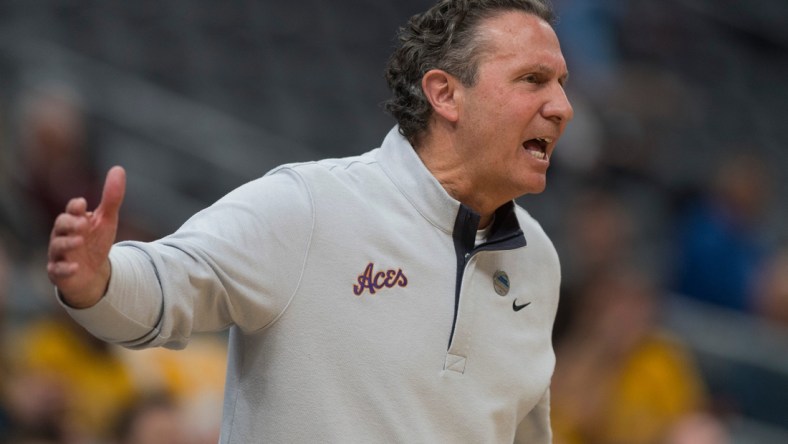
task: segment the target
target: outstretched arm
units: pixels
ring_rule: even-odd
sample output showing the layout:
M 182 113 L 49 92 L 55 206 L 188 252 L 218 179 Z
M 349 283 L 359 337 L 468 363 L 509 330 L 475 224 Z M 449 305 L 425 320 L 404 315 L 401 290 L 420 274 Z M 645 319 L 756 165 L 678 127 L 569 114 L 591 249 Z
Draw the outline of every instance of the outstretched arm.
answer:
M 115 240 L 118 225 L 119 211 L 125 192 L 126 175 L 123 167 L 115 166 L 108 171 L 104 186 L 101 201 L 95 211 L 88 211 L 86 199 L 80 197 L 69 201 L 64 212 L 56 218 L 50 237 L 47 270 L 50 281 L 58 288 L 65 303 L 75 308 L 85 308 L 93 306 L 103 297 L 109 282 L 111 270 L 108 254 Z
M 257 331 L 277 318 L 287 306 L 299 283 L 309 249 L 314 221 L 314 214 L 309 193 L 299 175 L 288 169 L 279 170 L 239 187 L 212 205 L 189 218 L 176 232 L 152 242 L 115 242 L 119 211 L 125 187 L 125 172 L 116 166 L 108 173 L 101 202 L 93 212 L 87 211 L 85 199 L 73 199 L 56 221 L 50 243 L 48 270 L 50 278 L 58 288 L 60 300 L 69 315 L 98 338 L 132 348 L 156 346 L 183 347 L 193 332 L 221 330 L 235 324 L 245 331 Z

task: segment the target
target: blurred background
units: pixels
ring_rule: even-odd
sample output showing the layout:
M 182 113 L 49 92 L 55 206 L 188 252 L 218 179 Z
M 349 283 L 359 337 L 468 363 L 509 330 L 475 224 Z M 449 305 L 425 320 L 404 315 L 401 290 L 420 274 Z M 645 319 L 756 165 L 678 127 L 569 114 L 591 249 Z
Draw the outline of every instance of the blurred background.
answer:
M 198 336 L 185 351 L 126 351 L 94 341 L 58 311 L 45 271 L 46 244 L 51 223 L 70 197 L 84 195 L 95 206 L 106 170 L 116 163 L 126 167 L 129 180 L 119 239 L 151 240 L 173 231 L 187 218 L 233 188 L 283 163 L 359 154 L 377 146 L 394 122 L 380 107 L 388 93 L 382 73 L 399 25 L 433 3 L 427 0 L 302 2 L 187 0 L 118 2 L 93 0 L 0 1 L 0 366 L 0 443 L 216 443 L 226 354 L 222 335 Z M 788 443 L 788 176 L 788 88 L 781 84 L 788 78 L 788 2 L 781 0 L 554 0 L 560 19 L 556 27 L 572 75 L 567 90 L 576 115 L 555 153 L 545 193 L 519 199 L 554 239 L 563 264 L 563 288 L 555 334 L 557 364 L 553 391 L 553 419 L 557 444 Z

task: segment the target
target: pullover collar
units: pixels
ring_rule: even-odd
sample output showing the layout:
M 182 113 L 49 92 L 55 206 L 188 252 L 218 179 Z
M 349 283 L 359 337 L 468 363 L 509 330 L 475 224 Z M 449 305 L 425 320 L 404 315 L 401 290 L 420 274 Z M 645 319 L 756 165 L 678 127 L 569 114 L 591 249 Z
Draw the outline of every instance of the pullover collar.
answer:
M 435 226 L 449 234 L 453 232 L 455 222 L 461 203 L 448 194 L 443 187 L 422 162 L 407 139 L 399 133 L 399 128 L 396 126 L 389 131 L 382 144 L 377 157 L 382 168 L 389 178 L 419 213 Z
M 389 178 L 420 214 L 437 227 L 447 233 L 452 234 L 458 229 L 475 236 L 480 218 L 478 214 L 452 197 L 448 193 L 422 162 L 407 139 L 399 133 L 399 128 L 396 126 L 389 131 L 377 153 L 378 162 Z M 493 242 L 523 236 L 514 211 L 514 202 L 510 201 L 497 209 L 489 241 Z M 474 241 L 468 240 L 472 246 Z M 525 244 L 524 236 L 521 242 Z

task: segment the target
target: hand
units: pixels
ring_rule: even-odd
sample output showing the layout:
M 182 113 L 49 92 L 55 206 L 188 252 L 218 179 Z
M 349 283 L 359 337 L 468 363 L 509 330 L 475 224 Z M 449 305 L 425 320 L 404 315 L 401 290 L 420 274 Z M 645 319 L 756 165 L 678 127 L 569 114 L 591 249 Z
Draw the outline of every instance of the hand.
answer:
M 111 247 L 114 243 L 117 231 L 120 207 L 125 193 L 126 176 L 123 167 L 115 166 L 109 170 L 104 186 L 101 201 L 94 211 L 87 211 L 87 201 L 82 197 L 69 200 L 64 213 L 56 218 L 50 237 L 47 270 L 50 281 L 58 288 L 66 304 L 75 308 L 86 308 L 95 304 L 103 297 L 109 282 L 111 271 L 108 255 Z

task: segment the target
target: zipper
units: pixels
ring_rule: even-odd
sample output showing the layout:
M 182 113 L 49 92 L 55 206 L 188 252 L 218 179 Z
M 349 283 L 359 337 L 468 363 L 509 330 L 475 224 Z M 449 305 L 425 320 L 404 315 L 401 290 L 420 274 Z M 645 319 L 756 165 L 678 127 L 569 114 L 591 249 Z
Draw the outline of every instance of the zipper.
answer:
M 466 267 L 472 256 L 481 251 L 497 251 L 515 249 L 526 245 L 525 237 L 517 222 L 514 212 L 514 202 L 509 202 L 496 210 L 495 219 L 490 235 L 490 240 L 475 247 L 476 232 L 481 218 L 477 213 L 464 205 L 460 204 L 452 235 L 457 259 L 457 268 L 455 288 L 455 300 L 453 317 L 447 350 L 451 347 L 455 331 L 457 321 L 462 283 Z
M 447 350 L 451 347 L 457 320 L 459 306 L 462 281 L 465 268 L 473 253 L 476 232 L 480 221 L 480 216 L 465 205 L 461 204 L 455 222 L 455 226 L 452 235 L 454 243 L 457 262 L 457 267 L 455 287 L 455 300 L 453 317 Z

